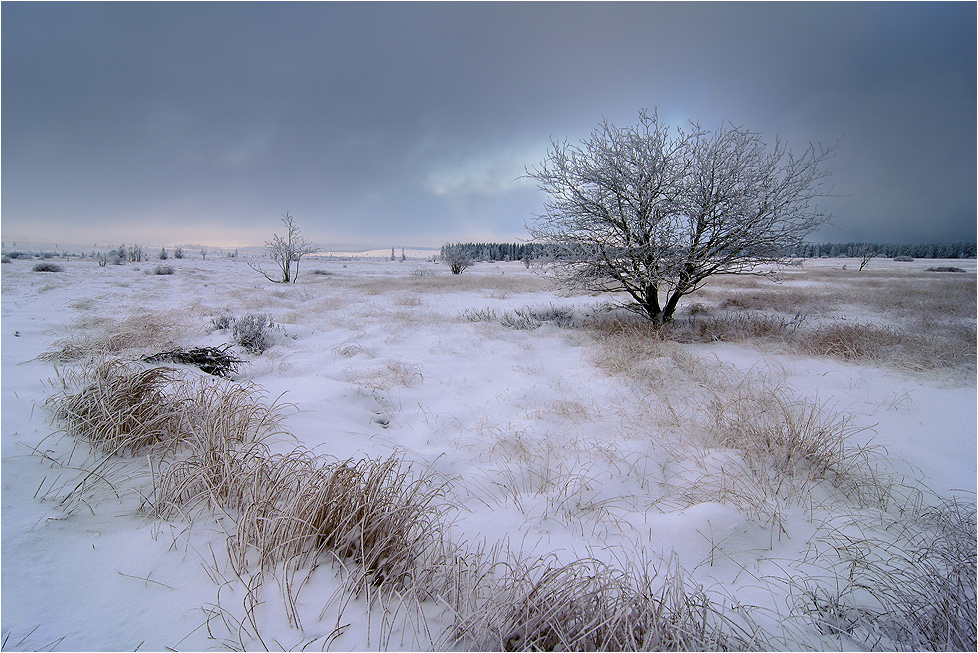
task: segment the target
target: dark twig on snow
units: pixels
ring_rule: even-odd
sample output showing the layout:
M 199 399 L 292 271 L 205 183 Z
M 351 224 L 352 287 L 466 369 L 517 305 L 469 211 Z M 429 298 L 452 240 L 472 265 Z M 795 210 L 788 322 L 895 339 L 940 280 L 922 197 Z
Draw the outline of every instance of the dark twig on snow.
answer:
M 235 372 L 242 361 L 236 357 L 230 350 L 231 345 L 225 345 L 218 347 L 196 347 L 189 349 L 176 349 L 145 357 L 141 360 L 152 363 L 171 362 L 196 366 L 204 372 L 217 376 L 228 377 Z

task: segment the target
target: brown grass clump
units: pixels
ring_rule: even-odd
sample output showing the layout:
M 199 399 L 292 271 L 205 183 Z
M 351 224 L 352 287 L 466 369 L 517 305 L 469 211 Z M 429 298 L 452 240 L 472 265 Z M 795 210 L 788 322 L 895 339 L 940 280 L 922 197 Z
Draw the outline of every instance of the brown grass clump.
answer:
M 53 399 L 57 406 L 55 414 L 62 422 L 64 431 L 86 438 L 97 450 L 110 455 L 137 455 L 157 446 L 172 447 L 183 435 L 183 402 L 181 398 L 167 395 L 166 390 L 178 378 L 174 370 L 158 367 L 146 369 L 117 360 L 111 360 L 92 370 L 88 383 L 75 394 L 64 393 Z
M 859 360 L 880 362 L 886 359 L 889 353 L 906 342 L 905 338 L 894 329 L 884 325 L 837 322 L 818 327 L 802 336 L 800 341 L 806 352 L 814 355 L 834 357 L 844 360 Z
M 976 331 L 974 326 L 960 325 L 937 325 L 915 331 L 904 330 L 881 324 L 836 322 L 798 333 L 793 340 L 802 351 L 811 355 L 832 357 L 847 361 L 860 361 L 918 370 L 958 369 L 973 372 L 975 368 L 976 344 Z
M 163 470 L 157 485 L 154 511 L 162 517 L 183 514 L 201 503 L 233 516 L 238 526 L 230 541 L 241 565 L 248 564 L 250 552 L 257 552 L 257 566 L 268 569 L 282 562 L 300 563 L 327 550 L 339 558 L 351 558 L 365 570 L 365 576 L 373 585 L 399 586 L 405 584 L 419 566 L 419 560 L 434 549 L 441 531 L 432 502 L 441 492 L 431 475 L 411 476 L 410 469 L 397 458 L 352 460 L 331 463 L 299 449 L 288 454 L 271 454 L 261 442 L 229 447 L 226 442 L 198 442 L 193 453 Z
M 61 429 L 65 432 L 86 439 L 99 451 L 108 455 L 140 455 L 153 451 L 166 455 L 192 437 L 199 439 L 242 441 L 262 437 L 272 432 L 278 419 L 277 408 L 261 404 L 261 393 L 251 385 L 231 384 L 212 379 L 185 376 L 175 369 L 160 367 L 146 367 L 137 363 L 113 359 L 80 373 L 62 375 L 63 390 L 48 400 L 55 408 L 55 416 L 62 421 Z M 76 391 L 70 389 L 77 385 L 82 387 Z
M 663 329 L 663 336 L 673 338 L 680 342 L 713 342 L 717 341 L 734 342 L 743 342 L 751 340 L 761 340 L 778 342 L 787 340 L 793 330 L 793 323 L 784 317 L 751 311 L 746 311 L 724 316 L 710 316 L 668 326 Z
M 187 328 L 185 313 L 179 311 L 151 312 L 134 314 L 122 321 L 98 320 L 96 333 L 81 333 L 55 342 L 50 350 L 38 356 L 40 360 L 54 362 L 71 362 L 83 359 L 96 359 L 115 356 L 128 351 L 139 351 L 151 349 L 157 351 L 173 348 L 176 340 Z

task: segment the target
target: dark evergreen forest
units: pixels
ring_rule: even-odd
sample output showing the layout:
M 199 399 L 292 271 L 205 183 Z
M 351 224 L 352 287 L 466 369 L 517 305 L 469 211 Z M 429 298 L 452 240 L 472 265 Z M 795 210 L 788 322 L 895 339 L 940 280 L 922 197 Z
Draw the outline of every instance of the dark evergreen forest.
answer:
M 847 243 L 803 243 L 793 248 L 789 255 L 798 258 L 857 258 L 867 254 L 879 257 L 894 258 L 898 256 L 906 256 L 925 259 L 976 258 L 976 244 L 963 242 L 951 243 L 916 244 L 894 244 L 863 242 L 849 242 Z M 548 246 L 538 243 L 454 243 L 443 245 L 441 252 L 443 258 L 448 249 L 458 248 L 471 259 L 478 261 L 507 261 L 520 260 L 529 261 L 548 257 Z

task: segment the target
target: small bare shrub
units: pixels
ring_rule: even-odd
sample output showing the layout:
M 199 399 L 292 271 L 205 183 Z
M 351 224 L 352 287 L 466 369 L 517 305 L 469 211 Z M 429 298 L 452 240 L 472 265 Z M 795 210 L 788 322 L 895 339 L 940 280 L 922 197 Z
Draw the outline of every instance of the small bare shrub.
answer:
M 169 275 L 173 275 L 175 271 L 172 265 L 157 265 L 153 270 L 152 274 L 160 276 Z
M 41 262 L 34 265 L 32 269 L 35 272 L 63 272 L 63 267 L 57 264 L 50 262 Z
M 961 268 L 953 266 L 933 266 L 926 268 L 926 271 L 931 272 L 958 273 L 962 273 L 966 271 Z
M 212 318 L 211 322 L 213 330 L 229 330 L 233 327 L 234 317 L 226 312 L 222 314 Z
M 461 246 L 451 246 L 443 248 L 442 258 L 449 268 L 453 275 L 459 275 L 466 269 L 475 264 L 472 259 Z
M 271 332 L 274 326 L 271 316 L 263 313 L 249 313 L 239 318 L 235 318 L 231 326 L 232 334 L 238 344 L 244 347 L 253 354 L 259 355 L 272 346 Z

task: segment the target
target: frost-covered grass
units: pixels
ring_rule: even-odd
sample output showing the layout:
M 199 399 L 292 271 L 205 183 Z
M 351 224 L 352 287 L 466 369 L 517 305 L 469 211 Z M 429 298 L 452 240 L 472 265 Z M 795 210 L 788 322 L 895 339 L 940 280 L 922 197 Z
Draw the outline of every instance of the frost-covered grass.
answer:
M 556 292 L 551 281 L 520 264 L 479 264 L 458 276 L 427 262 L 316 260 L 317 272 L 292 287 L 266 283 L 237 260 L 176 261 L 179 272 L 164 284 L 130 267 L 68 261 L 61 275 L 38 275 L 16 265 L 3 266 L 3 648 L 482 649 L 967 649 L 975 646 L 975 266 L 953 276 L 927 272 L 924 265 L 875 261 L 868 270 L 817 260 L 787 271 L 779 284 L 751 277 L 718 279 L 667 328 L 655 329 L 589 295 Z M 227 351 L 239 364 L 216 378 L 172 352 Z

